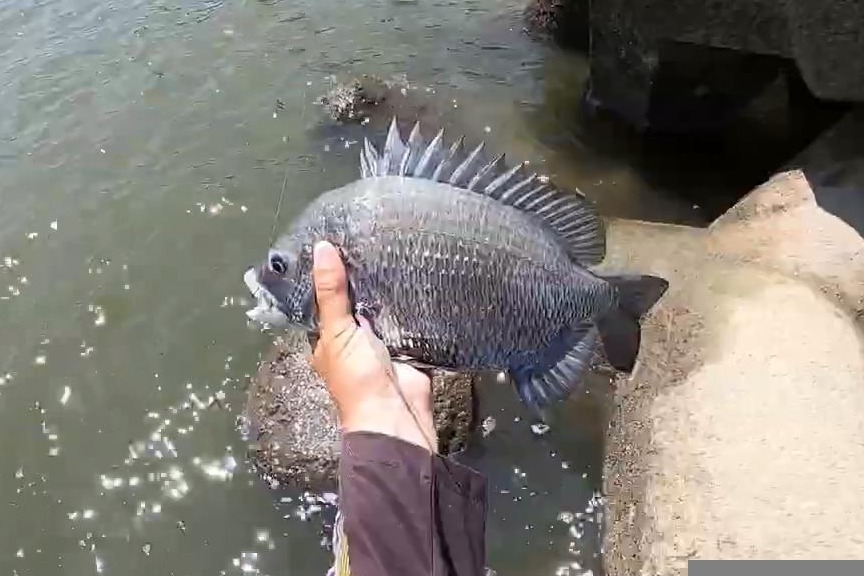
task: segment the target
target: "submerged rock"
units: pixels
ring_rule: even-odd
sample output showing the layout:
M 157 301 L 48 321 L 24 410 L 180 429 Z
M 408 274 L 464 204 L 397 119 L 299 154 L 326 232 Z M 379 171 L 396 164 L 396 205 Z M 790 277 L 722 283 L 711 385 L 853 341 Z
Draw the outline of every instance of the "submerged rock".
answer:
M 338 122 L 355 123 L 360 123 L 369 117 L 372 109 L 388 100 L 393 92 L 400 89 L 401 84 L 394 80 L 385 80 L 379 77 L 371 75 L 364 75 L 347 82 L 337 82 L 333 88 L 319 98 L 318 102 L 323 105 L 329 116 Z
M 334 122 L 325 122 L 320 128 L 326 132 L 337 127 L 342 136 L 353 133 L 353 138 L 362 138 L 379 130 L 383 135 L 389 127 L 390 120 L 394 117 L 409 118 L 424 125 L 441 125 L 452 104 L 434 96 L 437 88 L 409 82 L 405 76 L 396 76 L 384 78 L 373 75 L 363 75 L 347 80 L 334 80 L 331 88 L 317 99 L 317 103 L 323 108 L 326 116 Z
M 336 412 L 324 383 L 306 360 L 311 351 L 303 333 L 291 331 L 277 340 L 265 360 L 261 363 L 248 391 L 244 417 L 248 425 L 247 438 L 249 442 L 251 460 L 258 471 L 270 484 L 325 484 L 334 482 L 340 450 L 340 439 Z M 473 376 L 437 371 L 433 375 L 433 408 L 441 454 L 451 454 L 464 450 L 474 425 Z

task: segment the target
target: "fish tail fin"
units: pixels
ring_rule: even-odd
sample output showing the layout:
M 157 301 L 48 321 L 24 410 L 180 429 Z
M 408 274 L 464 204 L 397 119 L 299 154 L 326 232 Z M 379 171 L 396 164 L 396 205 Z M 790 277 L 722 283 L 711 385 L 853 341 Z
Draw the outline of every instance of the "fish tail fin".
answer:
M 618 370 L 628 372 L 632 370 L 640 349 L 641 335 L 641 318 L 651 310 L 668 289 L 668 281 L 660 277 L 648 275 L 618 275 L 603 278 L 614 286 L 617 292 L 617 306 L 599 320 L 597 324 L 606 358 L 611 365 Z
M 381 152 L 366 138 L 360 154 L 360 170 L 362 178 L 397 176 L 430 180 L 440 182 L 485 196 L 529 214 L 550 231 L 572 261 L 588 266 L 596 265 L 604 259 L 606 251 L 606 229 L 594 203 L 577 189 L 564 190 L 557 187 L 547 178 L 528 171 L 526 161 L 510 166 L 503 153 L 489 159 L 486 144 L 482 141 L 473 148 L 466 148 L 464 137 L 460 137 L 448 147 L 441 128 L 429 142 L 422 135 L 419 123 L 414 124 L 405 141 L 396 120 L 393 116 Z

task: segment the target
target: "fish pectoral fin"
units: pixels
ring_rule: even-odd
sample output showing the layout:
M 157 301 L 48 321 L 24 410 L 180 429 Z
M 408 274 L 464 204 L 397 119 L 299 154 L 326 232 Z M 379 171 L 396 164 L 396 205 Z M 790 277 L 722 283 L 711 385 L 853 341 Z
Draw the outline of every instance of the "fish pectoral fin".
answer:
M 405 355 L 398 354 L 391 356 L 391 361 L 409 366 L 422 373 L 430 379 L 431 382 L 436 372 L 440 372 L 445 369 L 438 366 L 423 362 L 415 358 Z
M 545 369 L 521 371 L 513 376 L 517 393 L 524 404 L 539 414 L 546 406 L 569 397 L 581 382 L 588 367 L 594 358 L 599 343 L 598 330 L 592 323 L 579 328 L 574 336 L 575 344 L 553 363 Z
M 439 367 L 432 364 L 426 363 L 408 355 L 400 354 L 390 356 L 393 362 L 404 364 L 412 367 L 421 371 L 426 372 L 439 369 Z

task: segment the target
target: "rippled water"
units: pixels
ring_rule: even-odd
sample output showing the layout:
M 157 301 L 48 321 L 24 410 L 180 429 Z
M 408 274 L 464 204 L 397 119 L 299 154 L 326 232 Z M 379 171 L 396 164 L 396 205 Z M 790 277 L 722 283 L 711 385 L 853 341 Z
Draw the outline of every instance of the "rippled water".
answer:
M 282 222 L 318 193 L 355 176 L 357 147 L 329 122 L 314 100 L 340 77 L 363 73 L 402 75 L 423 87 L 446 125 L 489 138 L 510 154 L 542 163 L 563 182 L 583 188 L 608 214 L 704 223 L 702 207 L 671 193 L 667 183 L 643 175 L 623 153 L 592 147 L 574 119 L 585 64 L 579 57 L 554 54 L 521 34 L 519 1 L 275 0 L 6 0 L 0 4 L 0 437 L 4 465 L 0 468 L 0 573 L 17 575 L 88 574 L 324 574 L 329 553 L 321 543 L 330 509 L 315 497 L 271 492 L 248 470 L 244 447 L 234 427 L 247 379 L 269 339 L 245 326 L 242 269 L 264 253 L 283 176 L 290 175 Z M 539 437 L 531 433 L 508 389 L 486 399 L 483 410 L 496 418 L 497 428 L 466 457 L 490 475 L 492 499 L 489 533 L 490 564 L 501 575 L 554 574 L 573 560 L 598 572 L 592 492 L 598 485 L 602 412 L 594 399 L 571 403 L 571 426 Z

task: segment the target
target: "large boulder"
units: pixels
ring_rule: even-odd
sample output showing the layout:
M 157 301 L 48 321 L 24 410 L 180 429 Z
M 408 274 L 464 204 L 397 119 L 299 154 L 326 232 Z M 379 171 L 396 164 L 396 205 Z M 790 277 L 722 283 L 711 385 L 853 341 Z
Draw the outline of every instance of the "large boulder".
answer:
M 336 412 L 325 385 L 307 361 L 311 350 L 304 334 L 290 330 L 277 339 L 265 360 L 261 362 L 248 391 L 244 419 L 253 464 L 264 479 L 274 487 L 285 484 L 298 486 L 325 485 L 334 483 L 340 450 L 340 437 Z M 463 450 L 474 427 L 473 376 L 469 375 L 438 371 L 433 374 L 434 417 L 439 439 L 439 450 L 446 455 Z
M 830 151 L 840 147 L 829 141 L 799 164 L 806 169 L 783 171 L 758 188 L 706 229 L 634 222 L 612 222 L 609 227 L 609 255 L 603 267 L 661 274 L 672 282 L 669 291 L 645 323 L 639 366 L 631 378 L 620 379 L 608 440 L 604 477 L 609 506 L 606 535 L 606 567 L 611 576 L 638 574 L 687 574 L 687 559 L 819 559 L 864 558 L 864 517 L 864 456 L 864 290 L 864 187 L 847 182 L 834 200 L 834 215 L 807 176 L 831 171 Z M 849 134 L 864 133 L 858 120 Z M 814 159 L 823 159 L 821 173 Z

